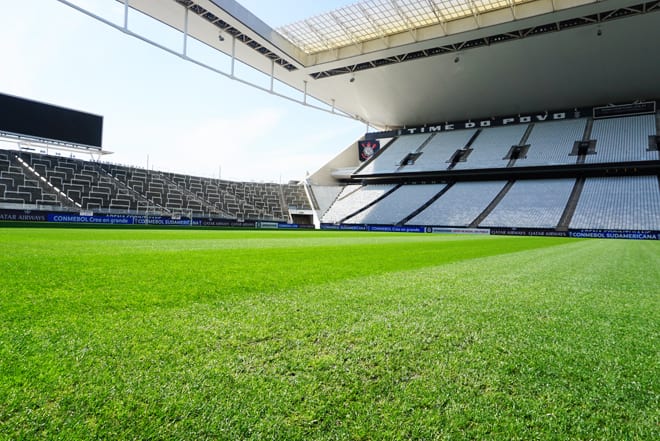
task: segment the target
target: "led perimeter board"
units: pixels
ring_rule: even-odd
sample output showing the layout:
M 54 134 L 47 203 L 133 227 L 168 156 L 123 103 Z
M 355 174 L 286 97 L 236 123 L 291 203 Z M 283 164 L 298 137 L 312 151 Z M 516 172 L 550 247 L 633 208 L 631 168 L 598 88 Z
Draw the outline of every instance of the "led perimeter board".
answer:
M 0 94 L 0 132 L 29 137 L 85 146 L 101 150 L 102 145 L 103 117 L 8 95 Z

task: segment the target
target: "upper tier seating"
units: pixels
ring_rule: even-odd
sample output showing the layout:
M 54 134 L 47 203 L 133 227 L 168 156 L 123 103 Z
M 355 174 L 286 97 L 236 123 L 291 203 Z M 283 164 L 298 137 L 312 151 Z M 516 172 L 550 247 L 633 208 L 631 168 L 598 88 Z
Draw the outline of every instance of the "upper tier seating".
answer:
M 358 171 L 357 175 L 367 175 L 383 173 L 394 173 L 401 165 L 402 160 L 410 153 L 415 152 L 429 138 L 430 134 L 417 134 L 413 135 L 401 136 L 395 140 L 380 152 L 360 170 Z
M 594 121 L 591 133 L 591 139 L 597 140 L 596 147 L 596 153 L 586 156 L 585 163 L 601 163 L 634 161 L 655 160 L 659 159 L 658 151 L 648 151 L 649 142 L 648 137 L 656 134 L 656 126 L 655 115 L 642 115 L 621 118 L 603 119 Z
M 525 166 L 544 166 L 562 164 L 575 164 L 578 156 L 569 156 L 573 148 L 575 142 L 582 140 L 584 133 L 587 120 L 583 118 L 579 119 L 547 122 L 535 124 L 526 143 L 530 145 L 525 158 L 521 158 L 516 161 L 514 166 L 518 167 Z
M 654 176 L 624 176 L 622 177 L 595 177 L 586 179 L 581 195 L 569 226 L 574 229 L 652 230 L 660 230 L 660 190 L 658 178 Z
M 375 204 L 369 207 L 348 219 L 343 223 L 356 224 L 378 224 L 391 225 L 396 224 L 401 221 L 441 191 L 447 185 L 443 184 L 427 184 L 425 185 L 404 185 L 400 187 Z
M 337 198 L 333 204 L 322 217 L 322 222 L 327 223 L 337 223 L 355 212 L 380 198 L 395 187 L 395 185 L 386 184 L 384 185 L 370 185 L 366 186 L 356 185 L 347 185 Z
M 576 142 L 583 141 L 589 119 L 579 118 L 553 121 L 537 122 L 532 125 L 524 124 L 482 128 L 468 149 L 468 154 L 451 168 L 458 170 L 476 170 L 488 168 L 505 168 L 509 166 L 509 153 L 512 146 L 529 146 L 512 164 L 513 167 L 565 165 L 578 163 L 578 154 L 572 154 Z M 476 129 L 461 130 L 399 136 L 355 174 L 365 176 L 379 174 L 444 171 L 449 168 L 456 150 L 465 150 Z M 658 150 L 649 151 L 649 136 L 656 135 L 656 114 L 594 120 L 589 139 L 596 140 L 595 154 L 586 154 L 585 163 L 595 163 L 624 162 L 660 159 Z M 529 128 L 529 135 L 525 138 L 525 132 Z M 415 152 L 413 157 L 407 156 Z
M 454 169 L 505 168 L 510 160 L 504 159 L 512 146 L 519 144 L 528 126 L 529 125 L 518 125 L 495 127 L 482 130 L 470 147 L 472 151 L 466 161 L 457 163 Z
M 520 227 L 553 228 L 557 226 L 570 196 L 575 183 L 575 179 L 544 179 L 540 180 L 520 180 L 515 183 L 500 202 L 479 226 L 484 227 Z
M 407 172 L 434 171 L 446 170 L 450 164 L 451 157 L 456 151 L 464 148 L 476 131 L 476 129 L 470 129 L 466 130 L 462 130 L 442 132 L 435 134 L 421 152 L 422 153 L 412 165 L 407 165 L 400 171 Z
M 446 193 L 424 210 L 406 223 L 408 225 L 423 225 L 464 227 L 470 225 L 486 208 L 502 189 L 507 181 L 486 181 L 484 182 L 459 182 L 452 186 Z

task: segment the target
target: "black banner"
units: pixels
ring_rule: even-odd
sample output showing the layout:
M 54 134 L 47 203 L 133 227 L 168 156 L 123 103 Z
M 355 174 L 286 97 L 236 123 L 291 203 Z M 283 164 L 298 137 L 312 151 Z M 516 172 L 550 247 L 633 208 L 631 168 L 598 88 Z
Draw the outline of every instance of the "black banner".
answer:
M 645 102 L 603 107 L 588 107 L 531 113 L 479 119 L 427 124 L 422 126 L 414 126 L 380 132 L 373 132 L 365 134 L 365 140 L 374 140 L 409 135 L 428 133 L 428 134 L 442 132 L 469 129 L 475 129 L 510 125 L 525 124 L 548 121 L 556 121 L 583 118 L 593 116 L 597 118 L 619 116 L 632 114 L 653 113 L 656 107 L 656 101 Z
M 358 141 L 359 159 L 362 162 L 366 161 L 373 157 L 380 149 L 380 141 L 376 140 L 361 140 L 363 141 Z

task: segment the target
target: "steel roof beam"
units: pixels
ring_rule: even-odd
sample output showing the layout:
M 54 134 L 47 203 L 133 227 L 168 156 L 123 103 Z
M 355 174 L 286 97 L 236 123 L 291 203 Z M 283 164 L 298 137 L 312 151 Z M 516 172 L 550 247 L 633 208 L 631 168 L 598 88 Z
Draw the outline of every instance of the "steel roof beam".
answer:
M 438 23 L 442 28 L 444 33 L 447 34 L 447 30 L 446 25 L 447 27 L 447 21 L 440 9 L 436 3 L 435 0 L 427 0 L 430 7 L 438 22 Z
M 396 0 L 389 0 L 389 2 L 400 17 L 406 25 L 408 31 L 411 35 L 414 41 L 417 42 L 416 29 L 411 22 L 403 10 L 399 6 Z
M 345 35 L 347 37 L 351 40 L 358 49 L 361 49 L 361 44 L 359 40 L 355 38 L 355 37 L 345 25 L 337 18 L 335 14 L 331 12 L 329 15 L 333 20 L 339 27 Z
M 359 3 L 355 6 L 357 6 L 364 18 L 365 17 L 369 23 L 377 29 L 379 34 L 382 39 L 386 39 L 387 37 L 386 33 L 385 32 L 382 28 L 371 16 L 364 6 L 360 3 Z
M 325 45 L 328 50 L 332 48 L 332 46 L 328 40 L 313 24 L 308 21 L 310 20 L 304 20 L 305 25 L 310 29 L 315 36 L 319 39 L 321 43 Z

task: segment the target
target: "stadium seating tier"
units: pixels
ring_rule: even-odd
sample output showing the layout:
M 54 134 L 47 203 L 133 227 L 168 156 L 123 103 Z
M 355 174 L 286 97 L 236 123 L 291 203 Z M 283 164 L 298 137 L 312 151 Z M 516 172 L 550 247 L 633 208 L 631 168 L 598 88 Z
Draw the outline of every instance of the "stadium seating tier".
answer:
M 657 114 L 595 120 L 579 119 L 401 136 L 393 140 L 357 172 L 357 177 L 378 174 L 391 175 L 387 184 L 352 183 L 326 186 L 310 185 L 307 189 L 322 222 L 329 223 L 430 226 L 503 228 L 559 228 L 560 218 L 564 229 L 660 230 L 660 188 L 658 175 L 565 178 L 471 181 L 457 181 L 445 177 L 440 183 L 397 181 L 397 177 L 416 172 L 424 173 L 475 170 L 490 168 L 506 170 L 521 167 L 559 167 L 572 164 L 626 164 L 639 161 L 658 161 L 660 157 L 655 144 L 658 122 Z M 91 211 L 96 213 L 157 214 L 248 220 L 290 221 L 290 210 L 312 210 L 304 185 L 228 181 L 22 151 L 0 150 L 0 207 L 5 208 Z M 450 163 L 456 152 L 465 152 L 463 161 Z M 515 150 L 524 152 L 521 156 L 507 155 Z
M 84 161 L 79 159 L 54 156 L 22 151 L 0 151 L 0 203 L 7 207 L 22 208 L 37 208 L 85 210 L 100 213 L 117 213 L 179 215 L 185 215 L 248 220 L 267 220 L 287 222 L 289 218 L 289 209 L 311 210 L 302 185 L 226 181 L 157 171 L 106 163 Z

